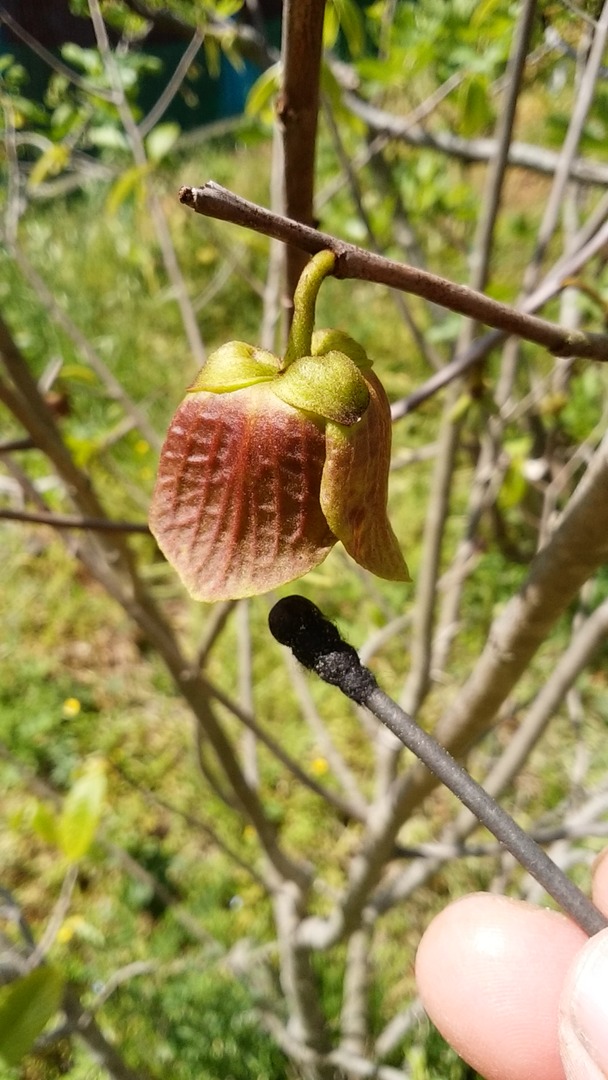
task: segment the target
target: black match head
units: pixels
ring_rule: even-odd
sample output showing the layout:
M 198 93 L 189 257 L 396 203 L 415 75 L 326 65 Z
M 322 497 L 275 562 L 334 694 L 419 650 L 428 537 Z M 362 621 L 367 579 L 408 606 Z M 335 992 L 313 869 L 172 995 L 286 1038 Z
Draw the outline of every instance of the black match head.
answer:
M 357 651 L 342 639 L 338 630 L 310 600 L 298 595 L 293 595 L 279 600 L 271 610 L 269 616 L 269 629 L 278 642 L 289 647 L 298 661 L 325 681 L 340 688 L 345 695 L 363 705 L 376 684 L 373 674 L 361 665 Z

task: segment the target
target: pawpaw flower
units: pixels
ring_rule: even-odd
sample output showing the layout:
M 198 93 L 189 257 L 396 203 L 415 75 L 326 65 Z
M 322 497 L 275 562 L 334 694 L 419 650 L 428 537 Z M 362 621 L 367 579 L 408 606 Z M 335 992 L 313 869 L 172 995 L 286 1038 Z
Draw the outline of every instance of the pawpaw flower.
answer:
M 350 337 L 337 329 L 312 333 L 314 303 L 321 281 L 333 267 L 334 255 L 323 251 L 308 263 L 295 293 L 293 327 L 284 359 L 238 340 L 226 344 L 210 356 L 175 413 L 162 449 L 149 520 L 153 535 L 194 599 L 210 602 L 256 595 L 297 578 L 321 563 L 338 540 L 359 564 L 384 579 L 408 581 L 410 576 L 386 512 L 392 422 L 388 400 L 364 350 Z

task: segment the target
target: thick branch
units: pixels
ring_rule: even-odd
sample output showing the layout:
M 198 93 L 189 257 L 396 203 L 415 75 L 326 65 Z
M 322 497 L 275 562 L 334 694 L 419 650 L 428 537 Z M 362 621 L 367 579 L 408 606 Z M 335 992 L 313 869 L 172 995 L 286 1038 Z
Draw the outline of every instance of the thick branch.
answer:
M 322 37 L 325 0 L 285 0 L 283 16 L 283 39 L 282 46 L 283 70 L 281 90 L 277 104 L 277 113 L 282 126 L 284 158 L 284 210 L 289 217 L 309 225 L 313 222 L 314 170 L 319 102 L 319 88 L 322 48 Z M 292 297 L 305 261 L 299 251 L 289 251 L 287 259 L 287 296 Z
M 295 221 L 272 213 L 240 197 L 210 181 L 200 188 L 184 187 L 179 192 L 180 201 L 203 215 L 231 222 L 283 241 L 311 254 L 329 248 L 336 256 L 334 275 L 340 279 L 355 279 L 371 281 L 420 296 L 434 303 L 484 324 L 540 345 L 555 355 L 608 361 L 608 335 L 572 331 L 510 307 L 467 287 L 414 267 L 387 259 Z

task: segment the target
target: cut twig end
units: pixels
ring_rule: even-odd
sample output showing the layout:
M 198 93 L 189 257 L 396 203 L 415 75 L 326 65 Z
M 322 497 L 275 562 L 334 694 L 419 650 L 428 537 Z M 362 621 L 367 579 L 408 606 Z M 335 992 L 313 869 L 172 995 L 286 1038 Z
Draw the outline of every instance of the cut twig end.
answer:
M 180 203 L 193 207 L 195 206 L 195 189 L 188 186 L 182 186 L 179 191 L 178 196 Z

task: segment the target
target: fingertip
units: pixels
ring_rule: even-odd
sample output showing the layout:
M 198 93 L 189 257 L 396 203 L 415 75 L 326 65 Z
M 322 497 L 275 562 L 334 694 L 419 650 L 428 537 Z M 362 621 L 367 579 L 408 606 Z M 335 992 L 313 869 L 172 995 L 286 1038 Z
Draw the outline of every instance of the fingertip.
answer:
M 432 1021 L 457 1052 L 488 1080 L 556 1080 L 564 1075 L 559 1059 L 558 1026 L 559 995 L 569 965 L 586 939 L 584 933 L 563 915 L 499 896 L 474 894 L 448 906 L 432 923 L 421 940 L 416 961 L 416 976 L 422 1001 Z
M 585 944 L 578 954 L 565 981 L 560 1004 L 560 1037 L 564 1062 L 569 1080 L 600 1080 L 608 1075 L 608 928 L 596 935 Z

